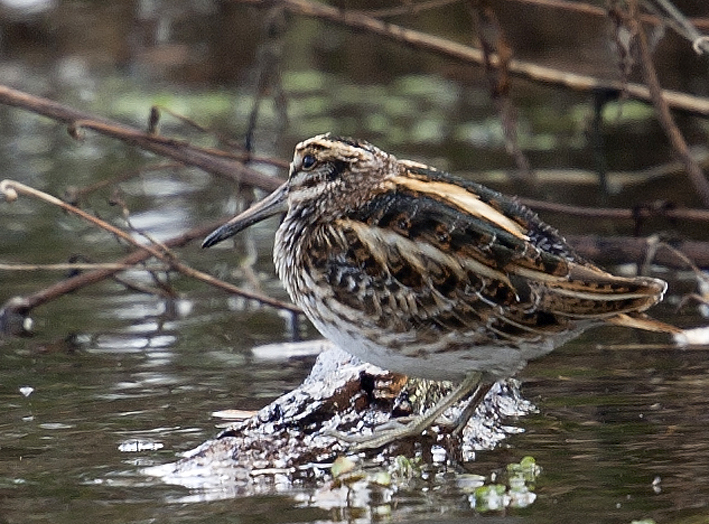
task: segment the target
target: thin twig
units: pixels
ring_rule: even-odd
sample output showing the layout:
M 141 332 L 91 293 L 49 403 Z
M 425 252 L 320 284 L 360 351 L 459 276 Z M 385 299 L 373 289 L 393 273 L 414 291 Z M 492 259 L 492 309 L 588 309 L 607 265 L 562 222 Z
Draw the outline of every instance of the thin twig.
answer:
M 163 106 L 157 106 L 151 107 L 151 114 L 156 118 L 155 125 L 157 125 L 161 112 L 166 113 L 189 126 L 201 132 L 214 136 L 221 143 L 229 147 L 237 149 L 237 152 L 232 152 L 209 148 L 200 148 L 201 150 L 217 157 L 235 160 L 244 163 L 260 163 L 272 165 L 277 167 L 288 168 L 289 162 L 274 158 L 255 155 L 248 151 L 240 144 L 235 140 L 227 136 L 221 134 L 207 127 L 192 119 Z
M 662 8 L 668 16 L 667 20 L 676 32 L 691 42 L 695 51 L 699 53 L 709 52 L 709 42 L 705 41 L 703 37 L 692 24 L 677 7 L 668 0 L 654 0 L 654 2 Z
M 517 126 L 518 121 L 516 109 L 510 95 L 510 80 L 508 67 L 513 54 L 507 39 L 494 11 L 488 2 L 477 0 L 469 0 L 469 7 L 476 24 L 477 34 L 482 46 L 485 58 L 485 68 L 492 99 L 500 118 L 504 136 L 505 148 L 515 161 L 519 173 L 517 177 L 527 183 L 534 183 L 534 178 L 529 161 L 519 145 Z M 498 57 L 494 66 L 491 60 L 493 56 Z
M 637 18 L 637 8 L 630 22 L 636 25 L 636 31 L 638 46 L 645 80 L 648 86 L 658 118 L 674 149 L 683 163 L 696 192 L 704 205 L 709 207 L 709 183 L 701 169 L 692 157 L 689 148 L 673 118 L 659 82 L 652 60 L 646 35 Z M 629 5 L 637 7 L 637 0 L 633 0 Z
M 605 18 L 608 14 L 608 9 L 579 1 L 559 0 L 507 0 L 514 2 L 562 10 L 601 18 Z M 643 13 L 639 15 L 642 22 L 654 25 L 661 25 L 665 21 L 659 17 L 649 14 Z M 687 20 L 696 27 L 709 28 L 709 20 L 705 18 L 695 18 Z
M 169 289 L 164 286 L 151 287 L 140 283 L 132 282 L 115 275 L 111 278 L 126 289 L 130 291 L 157 296 L 166 299 L 173 299 L 177 298 L 177 294 L 173 289 Z M 156 274 L 151 271 L 151 275 Z
M 402 5 L 397 7 L 367 10 L 360 11 L 361 13 L 374 18 L 385 18 L 418 14 L 429 10 L 441 8 L 457 3 L 461 2 L 461 0 L 430 0 L 416 3 L 406 2 Z
M 641 265 L 646 258 L 650 245 L 647 238 L 622 236 L 616 237 L 603 237 L 596 235 L 567 235 L 566 240 L 580 255 L 602 265 L 609 265 L 620 264 L 634 261 Z M 699 267 L 709 267 L 709 243 L 698 241 L 680 241 L 673 243 L 673 247 L 683 253 Z M 657 250 L 653 259 L 655 264 L 670 268 L 686 269 L 685 263 L 672 252 L 665 250 Z
M 76 207 L 70 205 L 57 198 L 28 186 L 12 180 L 3 180 L 0 184 L 0 194 L 5 195 L 6 200 L 11 202 L 21 194 L 32 196 L 39 199 L 57 206 L 68 212 L 76 215 L 98 227 L 109 232 L 137 248 L 146 252 L 146 256 L 152 256 L 167 264 L 172 269 L 190 277 L 241 296 L 281 309 L 296 313 L 300 312 L 299 308 L 288 303 L 263 295 L 242 289 L 222 281 L 208 274 L 195 269 L 179 261 L 168 252 L 163 249 L 157 249 L 151 245 L 142 244 L 124 231 L 93 216 Z M 103 270 L 113 272 L 119 270 Z M 169 247 L 167 241 L 164 246 Z
M 82 129 L 90 129 L 94 131 L 191 166 L 198 167 L 208 172 L 229 178 L 234 181 L 269 191 L 276 189 L 283 182 L 250 168 L 237 161 L 222 158 L 213 151 L 191 145 L 185 141 L 153 135 L 135 128 L 68 107 L 50 100 L 28 94 L 0 84 L 0 103 L 28 110 L 70 125 L 70 129 L 78 135 Z
M 106 187 L 126 181 L 141 175 L 147 172 L 174 169 L 184 167 L 184 164 L 176 162 L 165 162 L 156 164 L 144 166 L 134 170 L 128 171 L 114 178 L 101 181 L 91 185 L 82 188 L 72 187 L 68 187 L 65 192 L 64 200 L 72 205 L 76 205 L 79 200 L 92 193 Z
M 159 271 L 166 271 L 170 267 L 165 265 L 146 267 L 136 267 L 136 265 L 130 265 L 118 263 L 67 263 L 45 264 L 16 264 L 0 263 L 0 271 L 59 271 L 92 270 L 100 270 L 105 269 L 121 271 L 126 270 Z
M 31 310 L 66 294 L 112 277 L 121 270 L 104 268 L 82 273 L 63 280 L 30 295 L 16 299 L 12 299 L 6 303 L 1 311 L 9 309 L 22 314 L 26 314 Z M 203 237 L 216 227 L 219 223 L 213 223 L 190 230 L 164 242 L 170 249 L 186 245 L 196 239 Z M 131 253 L 117 262 L 117 265 L 134 266 L 143 262 L 152 256 L 147 251 L 140 249 Z
M 702 288 L 702 282 L 706 288 L 709 283 L 709 275 L 701 270 L 696 264 L 695 261 L 691 260 L 685 253 L 665 242 L 658 242 L 658 248 L 664 248 L 674 255 L 688 266 L 693 272 L 701 288 Z M 703 296 L 701 300 L 706 300 Z
M 203 133 L 211 135 L 218 139 L 220 142 L 227 143 L 229 146 L 237 148 L 241 153 L 245 152 L 243 147 L 228 137 L 214 131 L 208 128 L 196 121 L 171 109 L 171 108 L 161 105 L 155 105 L 151 107 L 151 116 L 152 114 L 155 127 L 161 119 L 161 114 L 166 113 L 181 122 Z
M 469 64 L 485 65 L 482 50 L 386 22 L 361 14 L 306 0 L 280 0 L 279 4 L 295 14 L 322 19 L 354 29 L 366 31 L 409 46 L 416 49 L 421 49 Z M 537 82 L 587 92 L 598 90 L 616 91 L 625 94 L 631 98 L 649 102 L 651 98 L 648 87 L 637 84 L 625 84 L 619 81 L 602 79 L 586 75 L 572 73 L 515 59 L 509 62 L 509 73 Z M 663 95 L 669 105 L 674 109 L 709 117 L 709 98 L 690 95 L 680 92 L 665 90 Z M 273 4 L 272 0 L 233 0 L 241 3 L 268 8 Z M 497 63 L 494 56 L 491 64 Z
M 684 209 L 668 208 L 660 206 L 654 207 L 640 206 L 636 209 L 610 208 L 598 208 L 575 206 L 526 198 L 519 198 L 520 202 L 536 211 L 544 211 L 571 216 L 618 220 L 632 220 L 660 217 L 670 219 L 705 222 L 709 222 L 709 210 L 699 209 Z

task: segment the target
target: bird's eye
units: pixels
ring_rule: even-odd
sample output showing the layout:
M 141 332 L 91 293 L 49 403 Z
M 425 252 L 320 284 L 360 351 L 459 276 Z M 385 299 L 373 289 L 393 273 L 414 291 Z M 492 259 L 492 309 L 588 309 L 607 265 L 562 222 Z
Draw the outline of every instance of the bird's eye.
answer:
M 307 170 L 311 169 L 315 166 L 316 162 L 316 158 L 312 155 L 305 155 L 302 160 L 302 161 L 301 165 L 302 169 Z

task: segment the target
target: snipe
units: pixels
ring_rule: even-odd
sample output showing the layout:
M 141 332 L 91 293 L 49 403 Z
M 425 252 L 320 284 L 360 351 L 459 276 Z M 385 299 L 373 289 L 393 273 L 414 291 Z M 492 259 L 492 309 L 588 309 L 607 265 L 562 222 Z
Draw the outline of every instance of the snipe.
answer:
M 458 388 L 427 413 L 404 428 L 379 431 L 359 444 L 359 448 L 379 447 L 401 437 L 422 433 L 449 406 L 474 392 L 472 402 L 477 402 L 489 382 L 514 374 L 530 360 L 546 354 L 591 326 L 606 323 L 672 333 L 679 330 L 648 318 L 640 313 L 661 300 L 667 284 L 651 277 L 625 278 L 611 275 L 578 256 L 556 230 L 541 221 L 537 215 L 511 198 L 472 182 L 465 181 L 416 162 L 400 160 L 366 142 L 324 134 L 297 144 L 288 181 L 266 198 L 210 234 L 202 246 L 209 247 L 274 214 L 286 213 L 275 237 L 274 256 L 276 270 L 290 296 L 325 337 L 361 359 L 391 371 L 423 378 L 460 382 Z

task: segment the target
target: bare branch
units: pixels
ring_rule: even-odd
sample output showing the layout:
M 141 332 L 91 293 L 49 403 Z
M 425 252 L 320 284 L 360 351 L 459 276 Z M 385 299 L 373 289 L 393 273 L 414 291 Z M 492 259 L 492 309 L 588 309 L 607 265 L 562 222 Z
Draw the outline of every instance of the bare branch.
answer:
M 365 15 L 360 12 L 353 12 L 306 0 L 280 0 L 278 4 L 296 14 L 318 18 L 359 30 L 363 30 L 415 48 L 432 52 L 468 64 L 484 65 L 484 56 L 481 50 L 445 39 L 385 22 Z M 508 68 L 510 73 L 537 82 L 587 92 L 598 90 L 616 91 L 634 99 L 650 102 L 651 96 L 648 87 L 637 84 L 624 84 L 619 81 L 601 79 L 587 75 L 571 73 L 514 59 L 509 62 Z M 709 98 L 690 95 L 675 91 L 663 90 L 663 96 L 671 108 L 709 117 Z M 262 7 L 271 7 L 274 3 L 270 0 L 232 0 L 237 2 Z M 493 57 L 491 63 L 495 66 L 497 58 Z
M 636 24 L 636 34 L 645 80 L 648 85 L 657 116 L 675 151 L 680 158 L 698 195 L 705 206 L 709 207 L 709 184 L 702 170 L 692 157 L 689 148 L 673 118 L 668 104 L 664 97 L 652 60 L 646 36 L 637 18 L 637 11 L 629 23 Z M 633 0 L 629 5 L 634 6 L 637 0 Z
M 677 33 L 685 38 L 692 43 L 693 49 L 699 54 L 709 52 L 709 42 L 698 31 L 682 12 L 669 0 L 654 0 L 653 4 L 646 1 L 645 6 L 649 4 L 654 11 L 655 4 L 663 10 L 665 15 L 663 18 Z
M 607 16 L 608 10 L 602 7 L 578 1 L 560 0 L 507 0 L 519 3 L 540 6 L 603 18 Z M 658 16 L 643 13 L 639 15 L 642 22 L 654 25 L 659 25 L 666 22 Z M 709 21 L 705 18 L 688 19 L 688 22 L 696 27 L 709 28 Z
M 210 275 L 190 267 L 176 259 L 171 253 L 165 250 L 171 247 L 170 241 L 164 242 L 161 249 L 157 249 L 151 245 L 142 244 L 124 231 L 93 216 L 52 196 L 18 182 L 10 180 L 5 180 L 0 183 L 0 193 L 5 195 L 6 200 L 11 202 L 21 194 L 32 196 L 59 207 L 113 234 L 137 248 L 142 252 L 119 261 L 118 265 L 136 264 L 152 256 L 167 264 L 172 270 L 235 294 L 281 309 L 296 313 L 300 312 L 299 308 L 291 304 L 263 295 L 242 289 L 222 281 Z M 42 295 L 34 295 L 34 299 L 23 307 L 27 309 L 42 304 L 48 300 L 75 289 L 65 281 L 47 293 L 47 289 Z M 113 275 L 122 269 L 103 269 L 92 271 L 82 280 L 75 280 L 83 285 L 96 282 Z M 200 231 L 202 236 L 207 234 L 211 229 Z M 171 243 L 179 243 L 179 239 Z
M 543 201 L 526 198 L 519 198 L 520 202 L 536 211 L 546 211 L 571 216 L 618 220 L 632 220 L 660 217 L 671 219 L 705 222 L 709 221 L 709 210 L 699 209 L 686 209 L 661 206 L 639 206 L 635 209 L 582 207 Z
M 502 28 L 493 9 L 487 1 L 470 0 L 470 10 L 476 23 L 477 32 L 484 52 L 486 76 L 490 87 L 491 97 L 499 115 L 505 140 L 505 147 L 516 163 L 520 179 L 527 183 L 532 183 L 534 178 L 529 161 L 519 145 L 517 129 L 517 112 L 510 94 L 509 64 L 513 53 Z M 495 65 L 491 62 L 496 56 Z
M 0 84 L 0 103 L 28 110 L 70 125 L 70 130 L 78 133 L 83 129 L 90 129 L 94 131 L 191 166 L 197 167 L 214 174 L 226 177 L 236 182 L 270 191 L 276 189 L 281 183 L 277 179 L 254 170 L 238 162 L 220 157 L 216 152 L 193 146 L 186 142 L 144 132 L 132 127 L 86 113 L 40 97 L 33 96 Z
M 185 165 L 177 162 L 163 162 L 155 164 L 140 167 L 140 168 L 126 172 L 114 178 L 101 181 L 86 187 L 81 188 L 74 186 L 67 187 L 62 199 L 70 204 L 75 205 L 83 198 L 92 193 L 108 186 L 129 180 L 144 173 L 152 171 L 166 170 L 179 168 Z
M 636 261 L 639 266 L 643 264 L 650 252 L 654 252 L 653 263 L 671 268 L 686 269 L 686 261 L 669 250 L 655 250 L 655 241 L 639 237 L 603 237 L 596 235 L 570 235 L 565 238 L 573 248 L 581 255 L 601 265 L 612 265 Z M 672 247 L 681 252 L 699 267 L 709 267 L 709 243 L 698 241 L 681 241 L 672 243 Z
M 0 271 L 60 271 L 99 270 L 106 269 L 119 271 L 136 269 L 135 265 L 129 265 L 118 263 L 67 263 L 45 264 L 14 264 L 0 263 Z M 144 267 L 137 268 L 146 271 L 165 271 L 170 268 L 165 265 L 160 266 Z
M 406 2 L 402 5 L 397 7 L 363 11 L 362 13 L 375 18 L 385 18 L 406 15 L 412 15 L 421 13 L 429 10 L 441 8 L 462 1 L 460 0 L 429 0 L 416 3 L 410 2 Z

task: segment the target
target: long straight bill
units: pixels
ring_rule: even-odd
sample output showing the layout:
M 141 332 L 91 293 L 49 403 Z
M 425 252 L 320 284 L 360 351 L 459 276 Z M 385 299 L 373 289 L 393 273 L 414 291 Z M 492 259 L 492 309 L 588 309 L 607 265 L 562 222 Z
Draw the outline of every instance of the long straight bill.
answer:
M 256 204 L 230 220 L 207 236 L 203 242 L 202 247 L 205 248 L 210 247 L 269 217 L 277 214 L 286 212 L 288 208 L 287 195 L 287 184 L 286 182 L 272 193 Z

